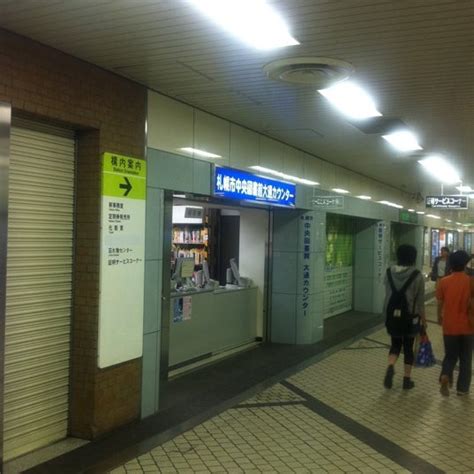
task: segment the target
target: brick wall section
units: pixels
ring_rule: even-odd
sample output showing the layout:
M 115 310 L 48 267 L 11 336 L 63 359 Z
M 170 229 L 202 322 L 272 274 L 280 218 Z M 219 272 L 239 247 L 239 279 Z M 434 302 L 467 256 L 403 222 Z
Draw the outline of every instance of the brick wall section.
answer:
M 75 436 L 93 438 L 139 417 L 140 396 L 141 360 L 135 360 L 102 371 L 97 368 L 98 303 L 99 295 L 100 171 L 100 153 L 107 151 L 143 158 L 144 146 L 144 128 L 146 108 L 146 91 L 143 87 L 48 47 L 0 29 L 0 101 L 11 102 L 14 113 L 28 114 L 39 120 L 50 121 L 74 127 L 78 132 L 76 239 L 76 264 L 74 278 L 74 302 L 72 328 L 70 417 L 70 433 Z

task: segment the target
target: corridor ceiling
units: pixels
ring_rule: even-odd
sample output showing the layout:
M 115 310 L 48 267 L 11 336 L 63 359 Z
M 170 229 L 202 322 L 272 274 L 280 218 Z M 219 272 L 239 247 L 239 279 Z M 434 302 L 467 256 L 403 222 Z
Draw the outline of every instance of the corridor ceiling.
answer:
M 321 56 L 341 59 L 352 64 L 355 69 L 353 78 L 372 94 L 384 116 L 402 119 L 417 134 L 425 152 L 442 152 L 460 170 L 465 183 L 474 187 L 474 126 L 474 0 L 272 0 L 268 2 L 286 19 L 292 34 L 301 44 L 271 51 L 255 50 L 221 30 L 184 0 L 0 0 L 0 26 L 120 74 L 168 95 L 240 124 L 274 137 L 337 164 L 410 192 L 439 192 L 440 186 L 420 170 L 416 157 L 399 155 L 378 135 L 366 134 L 349 123 L 318 94 L 314 86 L 297 86 L 269 80 L 262 70 L 264 65 L 275 59 L 299 56 Z

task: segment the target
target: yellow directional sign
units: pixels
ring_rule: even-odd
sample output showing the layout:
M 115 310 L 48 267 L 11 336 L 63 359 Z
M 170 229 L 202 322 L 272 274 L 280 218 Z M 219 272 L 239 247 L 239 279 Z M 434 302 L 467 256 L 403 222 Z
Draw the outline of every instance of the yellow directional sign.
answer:
M 132 199 L 145 200 L 146 196 L 146 163 L 144 160 L 116 154 L 112 153 L 104 153 L 102 161 L 102 196 L 118 197 Z

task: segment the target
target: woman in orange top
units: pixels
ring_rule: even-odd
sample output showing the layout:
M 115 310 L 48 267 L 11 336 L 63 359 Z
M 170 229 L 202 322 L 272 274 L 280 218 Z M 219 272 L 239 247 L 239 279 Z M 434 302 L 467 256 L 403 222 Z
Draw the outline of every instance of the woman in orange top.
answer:
M 443 332 L 445 351 L 440 380 L 441 386 L 440 391 L 442 395 L 448 396 L 450 384 L 453 378 L 453 371 L 459 359 L 459 373 L 457 383 L 457 394 L 461 396 L 469 393 L 471 378 L 474 324 L 472 311 L 473 307 L 474 289 L 472 279 L 464 272 L 470 259 L 469 255 L 463 251 L 457 251 L 450 256 L 452 274 L 440 280 L 436 292 L 439 303 L 438 308 L 438 322 L 443 326 Z

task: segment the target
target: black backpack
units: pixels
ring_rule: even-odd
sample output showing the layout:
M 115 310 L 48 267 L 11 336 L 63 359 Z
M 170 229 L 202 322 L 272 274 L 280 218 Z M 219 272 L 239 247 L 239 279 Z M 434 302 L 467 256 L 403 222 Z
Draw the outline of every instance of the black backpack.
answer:
M 387 330 L 390 335 L 400 336 L 409 335 L 416 331 L 416 325 L 414 325 L 414 319 L 418 317 L 418 315 L 414 313 L 414 308 L 410 311 L 406 297 L 406 291 L 413 282 L 420 272 L 415 270 L 399 290 L 396 289 L 390 269 L 387 269 L 387 277 L 391 290 L 391 295 L 388 301 L 386 309 L 386 326 Z M 414 307 L 417 300 L 415 298 Z

